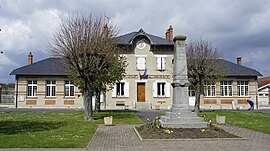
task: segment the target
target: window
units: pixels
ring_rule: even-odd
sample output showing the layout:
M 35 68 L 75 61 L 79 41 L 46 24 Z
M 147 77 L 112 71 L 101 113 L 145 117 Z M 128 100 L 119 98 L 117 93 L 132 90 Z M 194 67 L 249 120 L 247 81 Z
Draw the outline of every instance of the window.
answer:
M 237 84 L 238 96 L 248 96 L 249 94 L 249 82 L 247 81 L 237 81 Z
M 171 84 L 169 82 L 163 81 L 157 81 L 159 82 L 154 82 L 153 85 L 153 97 L 170 97 L 170 90 Z
M 165 84 L 167 83 L 163 82 L 161 83 L 157 83 L 157 95 L 160 96 L 165 96 Z
M 125 81 L 117 83 L 116 83 L 113 88 L 112 91 L 112 97 L 129 97 L 129 83 Z
M 64 90 L 65 96 L 74 96 L 74 84 L 70 81 L 65 81 L 65 86 L 64 84 L 65 89 Z
M 166 58 L 164 57 L 157 57 L 157 69 L 160 71 L 164 71 L 166 68 Z
M 116 92 L 117 96 L 124 96 L 124 87 L 125 83 L 121 82 L 122 83 L 117 83 L 116 86 Z
M 145 70 L 146 68 L 145 62 L 147 62 L 145 60 L 147 59 L 144 57 L 137 57 L 137 70 Z
M 56 85 L 56 81 L 46 81 L 46 96 L 55 96 Z
M 222 81 L 220 82 L 221 96 L 232 96 L 232 81 Z
M 216 94 L 216 85 L 211 82 L 207 81 L 205 81 L 204 84 L 204 96 L 215 96 Z
M 189 97 L 195 97 L 196 95 L 196 94 L 195 90 L 189 90 Z
M 36 96 L 37 92 L 37 81 L 36 80 L 34 81 L 30 81 L 32 80 L 26 82 L 28 83 L 27 86 L 27 96 Z

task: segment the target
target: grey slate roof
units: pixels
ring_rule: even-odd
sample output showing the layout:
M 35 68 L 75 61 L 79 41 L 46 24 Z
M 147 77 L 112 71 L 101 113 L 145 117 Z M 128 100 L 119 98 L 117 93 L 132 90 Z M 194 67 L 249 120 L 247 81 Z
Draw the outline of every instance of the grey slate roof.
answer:
M 224 72 L 226 76 L 262 76 L 262 74 L 256 70 L 240 65 L 227 61 L 223 59 L 220 59 L 220 67 L 223 68 Z
M 13 75 L 50 75 L 68 75 L 68 68 L 64 61 L 64 59 L 60 58 L 48 58 L 43 60 L 42 60 L 35 63 L 18 68 L 13 70 L 10 74 Z
M 115 38 L 115 40 L 116 40 L 118 44 L 124 45 L 128 45 L 132 44 L 133 40 L 138 36 L 144 36 L 148 38 L 150 41 L 152 46 L 153 45 L 172 45 L 172 46 L 174 45 L 173 41 L 160 37 L 152 35 L 147 33 L 142 29 L 141 29 L 137 32 L 133 32 L 126 34 L 120 36 Z
M 48 58 L 38 62 L 18 68 L 14 70 L 9 74 L 13 75 L 61 75 L 68 75 L 68 67 L 62 58 Z M 223 59 L 220 59 L 220 67 L 223 68 L 226 76 L 261 76 L 263 75 L 259 72 L 253 69 L 246 67 L 227 61 Z

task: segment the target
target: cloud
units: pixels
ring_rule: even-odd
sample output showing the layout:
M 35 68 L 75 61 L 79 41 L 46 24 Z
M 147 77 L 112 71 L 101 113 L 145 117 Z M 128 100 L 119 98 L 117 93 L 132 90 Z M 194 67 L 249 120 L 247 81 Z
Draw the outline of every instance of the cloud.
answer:
M 184 0 L 173 0 L 169 1 L 159 0 L 138 0 L 134 1 L 118 0 L 113 1 L 103 0 L 41 0 L 35 0 L 31 1 L 25 0 L 1 0 L 0 3 L 0 27 L 2 30 L 0 33 L 0 50 L 4 51 L 8 64 L 1 66 L 0 72 L 8 74 L 13 68 L 21 66 L 27 63 L 27 55 L 30 50 L 34 55 L 34 62 L 43 59 L 49 56 L 46 51 L 48 44 L 53 32 L 57 29 L 59 25 L 68 15 L 75 11 L 79 11 L 96 15 L 105 15 L 109 17 L 111 22 L 117 24 L 120 29 L 120 34 L 137 31 L 142 27 L 148 33 L 163 37 L 166 29 L 172 24 L 174 29 L 174 34 L 183 34 L 187 35 L 188 41 L 201 37 L 208 40 L 224 54 L 224 59 L 234 62 L 237 56 L 242 56 L 244 65 L 258 70 L 264 74 L 270 76 L 270 72 L 268 69 L 270 65 L 267 56 L 269 56 L 270 45 L 269 41 L 270 37 L 270 2 L 263 0 L 247 0 L 243 1 L 227 0 L 192 0 L 188 1 Z

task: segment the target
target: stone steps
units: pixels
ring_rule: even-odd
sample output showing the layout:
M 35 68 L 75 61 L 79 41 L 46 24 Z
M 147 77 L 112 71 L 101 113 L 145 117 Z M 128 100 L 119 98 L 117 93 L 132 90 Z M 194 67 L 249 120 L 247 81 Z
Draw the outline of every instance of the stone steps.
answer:
M 150 108 L 150 103 L 148 102 L 136 102 L 136 110 L 149 110 Z

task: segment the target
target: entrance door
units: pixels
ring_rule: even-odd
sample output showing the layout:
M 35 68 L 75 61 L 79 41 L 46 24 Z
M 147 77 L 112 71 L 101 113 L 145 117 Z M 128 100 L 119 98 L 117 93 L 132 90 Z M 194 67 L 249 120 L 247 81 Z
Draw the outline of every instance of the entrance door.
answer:
M 145 102 L 145 83 L 137 83 L 137 102 Z

